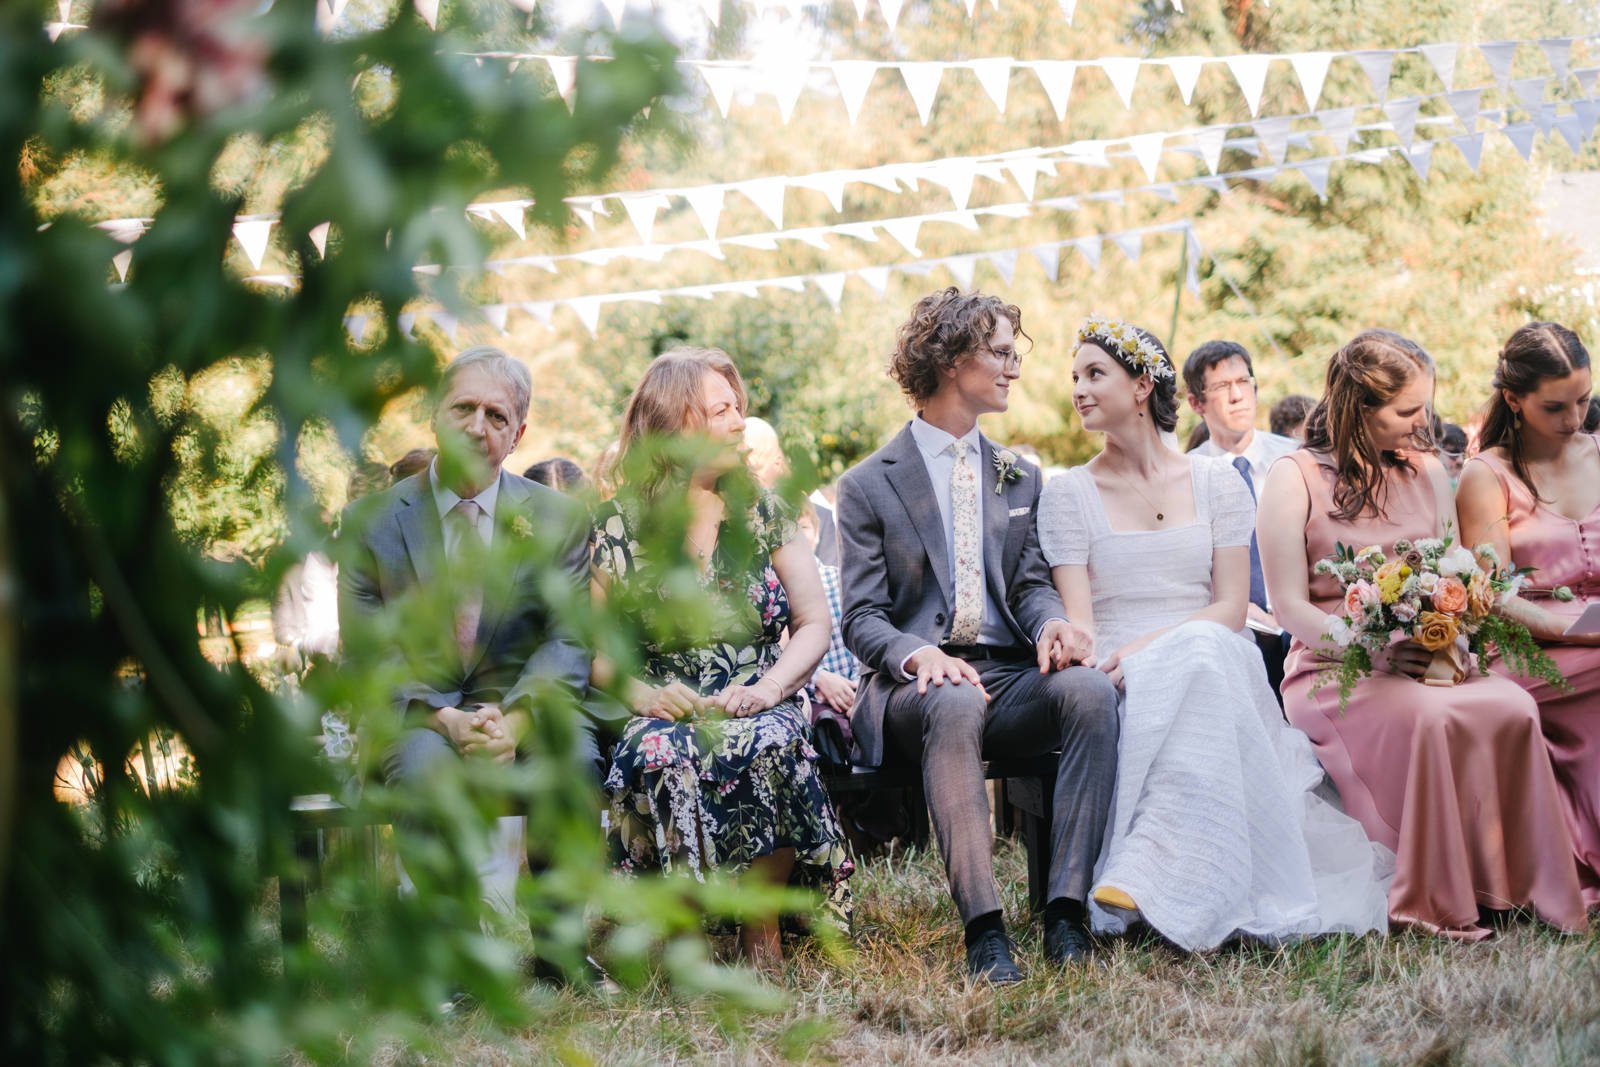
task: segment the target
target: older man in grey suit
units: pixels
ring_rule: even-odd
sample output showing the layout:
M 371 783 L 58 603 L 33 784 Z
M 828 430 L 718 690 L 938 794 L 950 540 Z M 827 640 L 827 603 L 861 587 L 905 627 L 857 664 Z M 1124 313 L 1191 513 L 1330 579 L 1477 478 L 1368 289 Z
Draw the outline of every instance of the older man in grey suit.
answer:
M 1021 980 L 1005 933 L 994 879 L 983 758 L 1059 751 L 1045 927 L 1045 957 L 1055 965 L 1080 962 L 1092 951 L 1083 909 L 1113 795 L 1118 728 L 1116 691 L 1107 675 L 1086 665 L 1093 642 L 1068 619 L 1039 548 L 1033 513 L 1041 491 L 1037 473 L 978 432 L 977 416 L 1007 410 L 1010 388 L 1020 374 L 1021 310 L 992 296 L 949 289 L 921 299 L 900 329 L 890 371 L 918 413 L 899 435 L 840 479 L 839 502 L 845 642 L 866 668 L 851 719 L 863 763 L 878 767 L 891 751 L 920 764 L 934 830 L 966 934 L 968 973 L 995 984 Z

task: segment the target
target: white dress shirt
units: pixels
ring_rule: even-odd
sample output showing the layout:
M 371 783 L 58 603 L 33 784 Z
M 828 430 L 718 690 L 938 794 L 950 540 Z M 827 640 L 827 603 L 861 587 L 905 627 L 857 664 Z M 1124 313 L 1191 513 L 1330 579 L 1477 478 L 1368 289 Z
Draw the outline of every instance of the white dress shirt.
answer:
M 1276 460 L 1300 448 L 1299 442 L 1294 439 L 1254 429 L 1250 441 L 1241 454 L 1248 462 L 1252 481 L 1258 497 L 1263 487 L 1269 469 Z M 1214 439 L 1209 439 L 1193 450 L 1193 454 L 1228 458 L 1231 462 L 1236 454 L 1220 448 Z
M 429 479 L 443 529 L 445 556 L 452 561 L 457 553 L 458 521 L 446 519 L 449 514 L 463 498 L 441 484 L 437 470 L 437 458 L 429 467 Z M 473 498 L 481 510 L 476 529 L 486 549 L 491 544 L 494 528 L 494 518 L 500 480 L 498 473 L 486 488 Z

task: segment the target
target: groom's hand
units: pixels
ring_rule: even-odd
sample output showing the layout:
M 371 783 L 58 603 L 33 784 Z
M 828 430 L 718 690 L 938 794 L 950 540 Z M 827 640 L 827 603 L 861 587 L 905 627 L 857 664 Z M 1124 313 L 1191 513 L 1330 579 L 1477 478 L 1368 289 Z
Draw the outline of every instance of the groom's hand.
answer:
M 1051 619 L 1043 625 L 1036 646 L 1037 660 L 1041 675 L 1075 664 L 1095 666 L 1093 654 L 1093 640 L 1087 631 L 1063 619 Z
M 959 658 L 948 655 L 935 646 L 929 645 L 919 650 L 910 657 L 906 664 L 906 670 L 916 681 L 918 695 L 926 695 L 929 683 L 940 687 L 948 683 L 954 685 L 969 683 L 974 685 L 987 703 L 989 698 L 978 673 L 970 664 Z

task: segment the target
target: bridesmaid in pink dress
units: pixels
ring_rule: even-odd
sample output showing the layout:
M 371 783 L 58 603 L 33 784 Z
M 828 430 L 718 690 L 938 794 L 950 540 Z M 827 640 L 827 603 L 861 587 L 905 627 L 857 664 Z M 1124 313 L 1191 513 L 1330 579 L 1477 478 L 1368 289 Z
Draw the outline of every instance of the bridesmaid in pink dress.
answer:
M 1467 465 L 1456 497 L 1466 544 L 1489 543 L 1519 567 L 1532 567 L 1531 586 L 1501 610 L 1526 625 L 1571 684 L 1569 692 L 1534 679 L 1516 677 L 1537 701 L 1546 741 L 1563 794 L 1565 815 L 1574 843 L 1585 906 L 1600 909 L 1600 635 L 1565 637 L 1565 630 L 1600 594 L 1600 438 L 1581 432 L 1592 387 L 1589 355 L 1573 332 L 1556 324 L 1533 322 L 1515 331 L 1502 350 L 1481 437 L 1483 452 Z M 1576 595 L 1568 603 L 1554 599 L 1550 592 L 1564 585 Z
M 1335 542 L 1362 546 L 1441 536 L 1456 518 L 1448 477 L 1432 455 L 1423 450 L 1434 383 L 1433 361 L 1419 345 L 1393 333 L 1373 330 L 1359 335 L 1332 357 L 1323 398 L 1308 419 L 1306 447 L 1274 464 L 1261 495 L 1257 539 L 1276 617 L 1294 637 L 1282 689 L 1288 720 L 1308 735 L 1350 814 L 1398 857 L 1389 900 L 1390 921 L 1473 941 L 1491 936 L 1482 912 L 1530 906 L 1547 922 L 1566 931 L 1583 930 L 1585 916 L 1555 775 L 1540 731 L 1537 704 L 1508 677 L 1467 675 L 1453 688 L 1420 685 L 1430 654 L 1410 640 L 1391 646 L 1340 713 L 1337 684 L 1315 685 L 1338 649 L 1324 636 L 1341 595 L 1334 578 L 1311 573 L 1314 562 L 1334 552 Z

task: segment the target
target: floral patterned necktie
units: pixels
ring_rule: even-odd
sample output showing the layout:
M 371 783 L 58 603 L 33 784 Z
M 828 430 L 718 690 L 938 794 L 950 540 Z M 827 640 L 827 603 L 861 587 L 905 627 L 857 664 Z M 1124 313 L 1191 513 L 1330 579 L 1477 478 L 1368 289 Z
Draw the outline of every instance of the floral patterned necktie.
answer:
M 966 458 L 970 446 L 964 441 L 956 441 L 947 450 L 956 456 L 950 482 L 953 528 L 955 601 L 949 643 L 959 645 L 976 643 L 980 630 L 984 608 L 982 593 L 977 478 Z
M 453 632 L 463 663 L 470 664 L 476 644 L 476 637 L 483 604 L 483 588 L 480 574 L 470 573 L 475 569 L 470 561 L 481 558 L 480 544 L 474 544 L 473 540 L 479 539 L 478 525 L 482 510 L 476 500 L 460 500 L 448 515 L 456 529 L 451 553 L 455 602 Z

